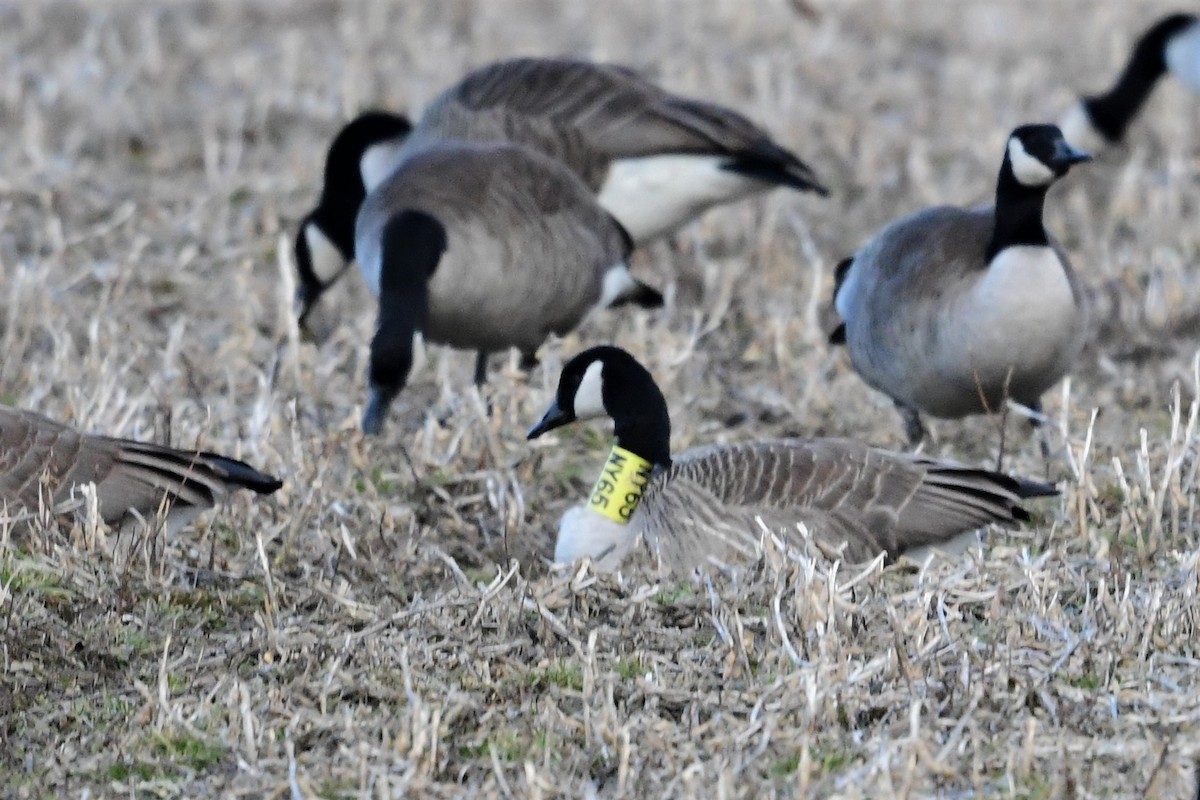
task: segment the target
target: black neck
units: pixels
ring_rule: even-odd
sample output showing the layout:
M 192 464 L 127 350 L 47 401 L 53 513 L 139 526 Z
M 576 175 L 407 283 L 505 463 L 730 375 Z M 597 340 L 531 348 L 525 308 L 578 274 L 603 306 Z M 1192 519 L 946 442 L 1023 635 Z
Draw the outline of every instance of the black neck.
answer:
M 995 221 L 992 238 L 987 249 L 987 258 L 989 262 L 1004 248 L 1015 245 L 1048 245 L 1048 239 L 1043 223 L 1043 208 L 1048 185 L 1030 186 L 1023 184 L 1016 179 L 1007 153 L 998 177 L 995 208 Z
M 354 260 L 354 241 L 355 225 L 358 213 L 366 197 L 365 187 L 357 171 L 350 175 L 341 175 L 331 181 L 328 177 L 318 205 L 314 211 L 312 217 L 346 261 Z
M 1151 94 L 1157 82 L 1166 72 L 1165 48 L 1171 37 L 1189 23 L 1189 19 L 1181 14 L 1167 18 L 1147 31 L 1135 47 L 1131 57 L 1114 86 L 1107 93 L 1085 98 L 1083 104 L 1095 129 L 1112 143 L 1120 142 L 1131 122 Z
M 670 438 L 670 421 L 666 400 L 648 372 L 634 361 L 637 370 L 626 374 L 625 391 L 618 397 L 606 397 L 606 405 L 612 418 L 618 446 L 644 458 L 657 468 L 668 468 L 671 463 L 669 442 Z

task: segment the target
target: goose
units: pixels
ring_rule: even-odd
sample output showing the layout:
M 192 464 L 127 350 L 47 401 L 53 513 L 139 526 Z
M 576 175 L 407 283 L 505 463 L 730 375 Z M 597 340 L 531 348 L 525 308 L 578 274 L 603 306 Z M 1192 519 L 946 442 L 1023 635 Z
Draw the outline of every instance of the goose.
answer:
M 297 238 L 296 261 L 300 284 L 299 311 L 302 317 L 342 272 L 353 254 L 349 229 L 363 197 L 403 159 L 441 141 L 523 144 L 558 160 L 574 171 L 638 245 L 670 232 L 710 208 L 780 186 L 827 195 L 827 191 L 809 166 L 740 114 L 719 105 L 676 96 L 624 67 L 567 59 L 517 58 L 480 67 L 436 98 L 411 130 L 405 117 L 374 111 L 349 122 L 327 154 L 324 191 L 317 209 L 305 218 Z
M 945 418 L 957 418 L 998 409 L 1009 398 L 1038 413 L 1041 395 L 1068 372 L 1085 344 L 1088 328 L 1088 294 L 1060 245 L 1049 237 L 1041 221 L 1047 189 L 1073 165 L 1091 158 L 1070 146 L 1055 125 L 1024 125 L 1010 133 L 998 178 L 995 206 L 969 209 L 941 205 L 893 221 L 837 269 L 833 304 L 840 321 L 829 341 L 847 346 L 854 369 L 871 386 L 891 397 L 902 415 L 910 445 L 916 446 L 926 434 L 919 413 Z
M 79 509 L 82 504 L 75 491 L 83 485 L 94 484 L 99 517 L 112 526 L 130 519 L 153 517 L 165 508 L 167 529 L 173 532 L 235 490 L 244 488 L 266 496 L 281 488 L 282 482 L 239 461 L 209 452 L 200 452 L 86 433 L 31 411 L 0 406 L 0 505 L 6 508 L 3 522 L 32 521 L 43 507 L 57 514 Z
M 563 334 L 576 327 L 591 310 L 630 303 L 650 308 L 662 305 L 662 294 L 630 276 L 627 258 L 633 246 L 623 228 L 601 208 L 579 178 L 555 160 L 519 145 L 446 142 L 427 148 L 405 160 L 389 178 L 369 194 L 357 218 L 355 252 L 368 286 L 379 299 L 378 326 L 371 345 L 369 370 L 370 396 L 362 421 L 365 434 L 380 434 L 389 406 L 404 385 L 411 367 L 414 333 L 421 332 L 425 340 L 478 351 L 474 382 L 484 383 L 487 353 L 512 346 L 522 351 L 525 367 L 536 363 L 536 351 L 549 334 Z
M 1126 131 L 1149 97 L 1160 78 L 1170 73 L 1191 91 L 1200 94 L 1200 19 L 1195 14 L 1175 13 L 1163 18 L 1146 30 L 1135 44 L 1129 59 L 1115 84 L 1105 93 L 1082 98 L 1061 120 L 1060 125 L 1066 139 L 1073 147 L 1094 153 L 1121 141 Z
M 580 353 L 564 364 L 555 397 L 542 419 L 527 432 L 530 440 L 575 421 L 607 416 L 613 420 L 616 443 L 587 504 L 570 509 L 560 523 L 554 561 L 565 564 L 588 556 L 603 570 L 615 570 L 640 534 L 669 570 L 687 570 L 706 563 L 725 563 L 754 554 L 762 525 L 791 537 L 798 537 L 797 524 L 806 525 L 814 544 L 851 562 L 865 562 L 883 553 L 889 561 L 934 546 L 963 547 L 965 535 L 993 522 L 1011 526 L 1030 518 L 1020 499 L 1057 494 L 1054 486 L 914 455 L 891 452 L 844 439 L 776 439 L 697 447 L 672 457 L 669 448 L 670 422 L 666 400 L 648 370 L 625 350 L 603 344 Z

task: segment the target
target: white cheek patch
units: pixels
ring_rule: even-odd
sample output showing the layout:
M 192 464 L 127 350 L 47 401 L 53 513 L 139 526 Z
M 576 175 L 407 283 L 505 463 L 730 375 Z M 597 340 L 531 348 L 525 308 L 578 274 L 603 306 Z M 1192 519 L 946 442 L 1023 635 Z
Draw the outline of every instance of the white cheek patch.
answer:
M 1164 53 L 1167 66 L 1171 73 L 1192 92 L 1200 94 L 1200 21 L 1197 21 L 1173 37 L 1168 43 Z
M 305 225 L 304 231 L 305 239 L 311 259 L 311 264 L 314 274 L 323 285 L 327 285 L 333 282 L 347 266 L 348 262 L 317 224 L 310 222 Z
M 1094 155 L 1099 153 L 1109 145 L 1108 141 L 1095 127 L 1090 116 L 1082 103 L 1076 103 L 1069 112 L 1065 114 L 1059 122 L 1059 127 L 1065 139 L 1071 147 L 1077 150 Z
M 360 173 L 365 189 L 368 194 L 394 172 L 401 159 L 401 151 L 406 140 L 401 138 L 376 143 L 365 150 L 360 160 Z
M 1042 162 L 1027 152 L 1019 138 L 1011 137 L 1008 144 L 1008 153 L 1014 175 L 1019 182 L 1027 186 L 1041 186 L 1048 185 L 1054 181 L 1056 177 L 1054 172 Z
M 575 394 L 573 406 L 576 418 L 580 420 L 584 420 L 606 415 L 602 393 L 602 378 L 603 362 L 598 360 L 591 363 L 587 368 Z

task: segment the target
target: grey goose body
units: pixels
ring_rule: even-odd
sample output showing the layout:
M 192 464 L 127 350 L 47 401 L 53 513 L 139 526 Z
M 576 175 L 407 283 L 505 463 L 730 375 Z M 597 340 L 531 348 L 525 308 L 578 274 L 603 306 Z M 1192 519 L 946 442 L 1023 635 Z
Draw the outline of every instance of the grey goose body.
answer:
M 530 439 L 572 421 L 604 415 L 612 417 L 618 446 L 654 465 L 635 511 L 625 526 L 595 511 L 590 504 L 568 510 L 560 527 L 555 560 L 564 563 L 588 556 L 605 568 L 614 568 L 639 535 L 646 540 L 670 569 L 687 569 L 710 561 L 729 562 L 754 554 L 764 527 L 797 545 L 801 524 L 822 550 L 852 562 L 868 561 L 883 552 L 890 560 L 922 548 L 946 545 L 992 522 L 1007 525 L 1029 519 L 1019 500 L 1056 493 L 1052 486 L 942 461 L 878 449 L 845 439 L 778 439 L 699 447 L 671 457 L 666 402 L 648 372 L 627 353 L 610 346 L 584 351 L 565 366 L 554 403 L 530 434 Z
M 1190 13 L 1175 13 L 1163 17 L 1143 32 L 1132 49 L 1129 58 L 1115 82 L 1104 92 L 1084 97 L 1061 119 L 1060 125 L 1067 140 L 1072 146 L 1093 153 L 1120 142 L 1162 78 L 1170 74 L 1192 92 L 1200 94 L 1200 17 Z
M 631 246 L 622 228 L 600 207 L 579 179 L 559 163 L 528 148 L 505 144 L 440 143 L 410 157 L 366 198 L 356 225 L 356 254 L 368 285 L 379 298 L 379 322 L 371 353 L 371 400 L 364 418 L 365 430 L 379 432 L 389 404 L 403 386 L 411 365 L 413 335 L 419 331 L 427 341 L 480 351 L 476 379 L 481 381 L 487 352 L 516 347 L 529 359 L 549 334 L 564 334 L 578 325 L 591 310 L 630 302 L 648 306 L 661 305 L 661 294 L 632 278 L 625 261 Z
M 407 158 L 441 142 L 520 144 L 554 158 L 573 171 L 638 245 L 673 230 L 711 207 L 779 186 L 826 193 L 810 168 L 745 117 L 722 106 L 676 96 L 624 67 L 565 59 L 520 58 L 490 64 L 476 70 L 437 97 L 412 128 L 403 117 L 372 111 L 346 125 L 327 155 L 325 187 L 319 206 L 303 221 L 297 240 L 297 267 L 300 275 L 302 316 L 339 274 L 353 255 L 345 220 L 354 216 L 363 197 Z
M 85 433 L 36 413 L 0 406 L 0 502 L 6 507 L 8 519 L 39 513 L 43 508 L 56 512 L 72 510 L 79 499 L 78 487 L 94 483 L 99 516 L 108 524 L 117 524 L 134 514 L 150 520 L 161 510 L 166 510 L 168 527 L 175 528 L 187 522 L 235 490 L 243 488 L 262 494 L 274 493 L 283 483 L 239 461 L 209 452 L 193 451 Z
M 1089 296 L 1062 248 L 1047 235 L 1042 223 L 1043 198 L 1050 184 L 1084 156 L 1068 146 L 1055 126 L 1023 126 L 1010 136 L 997 184 L 997 204 L 977 209 L 939 207 L 918 212 L 889 224 L 840 268 L 833 303 L 842 324 L 831 339 L 848 347 L 854 368 L 871 387 L 889 395 L 904 415 L 909 439 L 915 445 L 923 435 L 919 412 L 950 419 L 1000 409 L 1008 398 L 1037 410 L 1041 395 L 1068 372 L 1087 340 Z

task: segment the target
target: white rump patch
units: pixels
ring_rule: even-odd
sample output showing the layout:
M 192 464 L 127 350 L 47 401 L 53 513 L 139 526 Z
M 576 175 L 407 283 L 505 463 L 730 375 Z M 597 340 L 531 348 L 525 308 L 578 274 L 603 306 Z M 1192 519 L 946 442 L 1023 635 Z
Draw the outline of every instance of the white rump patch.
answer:
M 636 521 L 626 524 L 619 524 L 598 513 L 583 506 L 574 506 L 566 511 L 560 523 L 554 558 L 555 564 L 564 565 L 586 558 L 591 558 L 598 570 L 608 572 L 615 571 L 636 542 L 640 528 Z
M 1009 138 L 1008 147 L 1008 153 L 1013 172 L 1017 180 L 1025 186 L 1044 186 L 1054 182 L 1056 176 L 1052 169 L 1035 157 L 1029 154 L 1018 137 L 1014 136 Z
M 620 222 L 637 244 L 643 243 L 675 229 L 714 205 L 735 200 L 772 187 L 769 183 L 752 179 L 720 167 L 730 159 L 725 156 L 673 155 L 658 155 L 638 158 L 621 159 L 613 162 L 598 195 L 599 204 Z
M 576 391 L 573 403 L 573 409 L 577 419 L 584 420 L 607 415 L 603 404 L 602 383 L 603 362 L 597 359 L 588 366 Z
M 1108 140 L 1095 128 L 1091 118 L 1081 102 L 1076 104 L 1062 118 L 1059 123 L 1059 127 L 1065 139 L 1072 148 L 1087 153 L 1096 155 L 1109 146 Z
M 312 268 L 317 278 L 323 285 L 327 285 L 334 281 L 346 267 L 348 262 L 343 256 L 318 225 L 310 221 L 305 226 L 304 232 L 306 244 L 312 260 Z
M 612 266 L 605 272 L 602 283 L 601 296 L 595 307 L 596 310 L 607 308 L 638 286 L 637 282 L 630 273 L 628 265 L 622 261 Z
M 1164 53 L 1166 63 L 1171 73 L 1192 92 L 1200 94 L 1200 21 L 1197 21 L 1170 39 Z
M 365 150 L 360 160 L 360 173 L 365 189 L 368 194 L 393 173 L 400 164 L 405 137 L 392 140 L 386 140 L 372 145 Z

